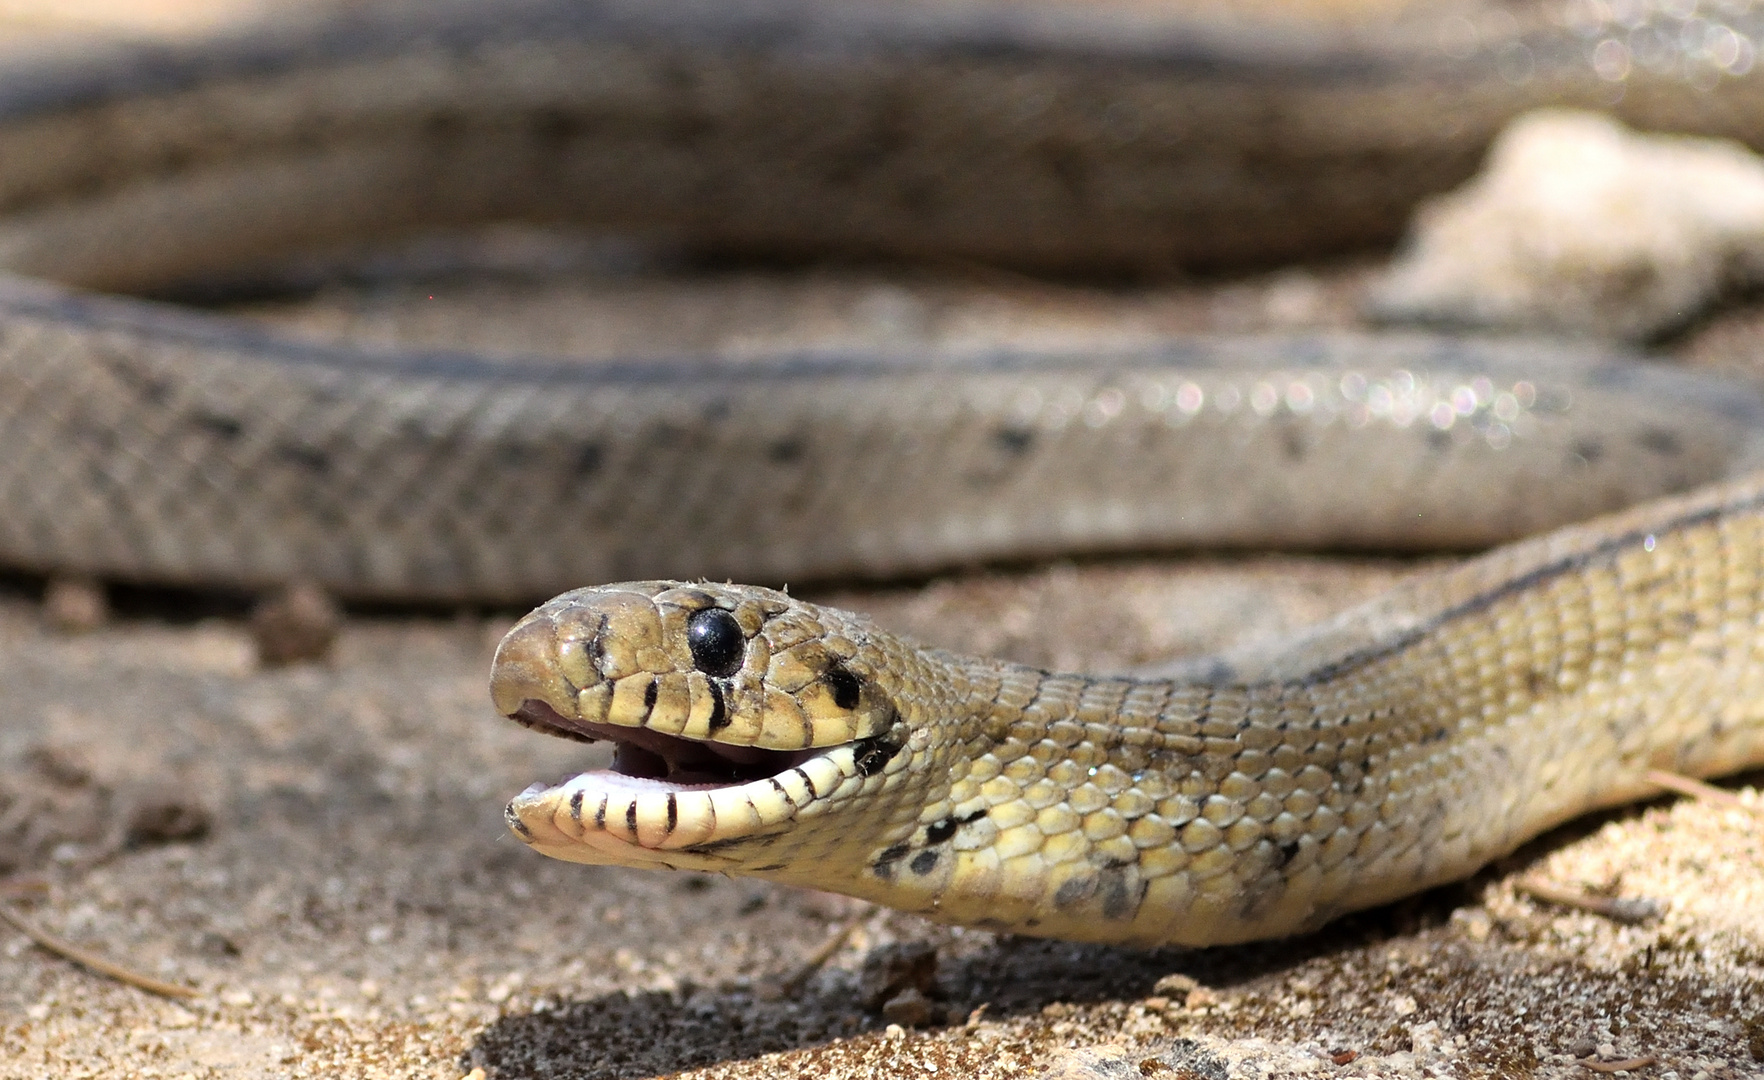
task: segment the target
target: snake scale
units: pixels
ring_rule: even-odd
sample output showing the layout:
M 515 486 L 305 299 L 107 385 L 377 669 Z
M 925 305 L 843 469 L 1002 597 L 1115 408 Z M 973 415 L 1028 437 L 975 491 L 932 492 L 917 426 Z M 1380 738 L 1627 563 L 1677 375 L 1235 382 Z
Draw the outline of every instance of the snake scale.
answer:
M 508 219 L 621 229 L 709 253 L 926 255 L 1107 272 L 1236 265 L 1391 240 L 1416 199 L 1462 180 L 1499 124 L 1537 103 L 1606 105 L 1638 124 L 1764 140 L 1751 15 L 1586 5 L 1314 25 L 1144 5 L 499 0 L 495 5 L 374 6 L 181 44 L 127 42 L 11 56 L 0 76 L 0 281 L 0 563 L 33 571 L 254 590 L 307 579 L 351 598 L 510 602 L 611 578 L 684 578 L 566 592 L 522 621 L 501 646 L 491 682 L 497 709 L 550 733 L 619 744 L 613 769 L 530 789 L 509 805 L 510 827 L 540 851 L 578 861 L 723 870 L 841 890 L 961 923 L 1096 941 L 1214 943 L 1287 933 L 1469 872 L 1559 820 L 1644 793 L 1648 767 L 1711 775 L 1764 761 L 1764 483 L 1764 403 L 1754 388 L 1643 364 L 1603 347 L 1394 334 L 1187 340 L 1133 350 L 799 353 L 742 365 L 695 357 L 590 363 L 304 344 L 222 317 L 92 291 L 173 294 L 371 241 Z M 911 647 L 856 617 L 753 587 L 701 582 L 897 575 L 1047 554 L 1269 544 L 1378 550 L 1504 548 L 1401 589 L 1267 654 L 1168 679 L 1064 675 Z

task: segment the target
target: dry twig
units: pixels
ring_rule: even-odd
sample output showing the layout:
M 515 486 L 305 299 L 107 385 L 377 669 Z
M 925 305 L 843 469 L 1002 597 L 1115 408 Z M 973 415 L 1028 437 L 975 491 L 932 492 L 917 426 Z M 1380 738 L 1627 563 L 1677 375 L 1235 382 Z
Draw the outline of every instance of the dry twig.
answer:
M 1594 1059 L 1581 1059 L 1576 1063 L 1589 1070 L 1601 1073 L 1613 1073 L 1633 1071 L 1658 1063 L 1657 1057 L 1649 1056 L 1610 1061 L 1601 1061 Z
M 37 876 L 7 878 L 0 881 L 0 900 L 42 895 L 48 892 L 50 886 L 47 879 Z
M 1568 889 L 1533 879 L 1523 879 L 1514 884 L 1517 890 L 1536 899 L 1601 916 L 1623 925 L 1637 925 L 1658 918 L 1661 914 L 1661 906 L 1657 901 L 1646 898 L 1626 898 L 1610 897 Z
M 793 996 L 845 945 L 855 930 L 872 914 L 874 910 L 867 910 L 848 919 L 831 933 L 792 973 L 779 979 L 768 987 L 769 996 L 774 995 L 778 998 Z
M 1644 776 L 1645 781 L 1678 794 L 1723 807 L 1743 809 L 1756 813 L 1764 813 L 1764 809 L 1750 806 L 1734 793 L 1696 779 L 1660 770 L 1650 770 Z
M 79 965 L 93 972 L 157 995 L 174 998 L 187 998 L 195 996 L 196 991 L 188 987 L 163 981 L 112 962 L 72 944 L 45 931 L 7 905 L 0 903 L 0 919 L 22 933 L 42 949 Z

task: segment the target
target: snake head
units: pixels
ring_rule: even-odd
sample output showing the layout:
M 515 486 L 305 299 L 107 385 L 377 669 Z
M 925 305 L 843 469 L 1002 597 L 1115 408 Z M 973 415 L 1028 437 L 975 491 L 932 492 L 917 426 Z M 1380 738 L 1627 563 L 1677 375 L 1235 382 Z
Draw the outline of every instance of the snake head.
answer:
M 530 728 L 578 740 L 616 743 L 612 768 L 587 772 L 555 785 L 534 784 L 509 803 L 505 816 L 516 835 L 542 853 L 575 862 L 765 874 L 812 857 L 793 824 L 840 807 L 843 820 L 886 831 L 891 815 L 855 813 L 897 783 L 915 749 L 894 697 L 876 676 L 885 666 L 864 642 L 867 624 L 859 617 L 806 604 L 769 589 L 728 585 L 641 582 L 582 589 L 563 594 L 527 615 L 504 637 L 493 662 L 490 691 L 497 710 Z

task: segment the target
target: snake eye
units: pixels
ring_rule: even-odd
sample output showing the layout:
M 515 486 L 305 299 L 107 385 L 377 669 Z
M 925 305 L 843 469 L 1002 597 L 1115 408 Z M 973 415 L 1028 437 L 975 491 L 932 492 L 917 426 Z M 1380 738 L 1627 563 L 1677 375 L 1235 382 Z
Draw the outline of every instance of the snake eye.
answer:
M 740 667 L 745 653 L 745 637 L 740 626 L 731 614 L 721 609 L 711 608 L 694 613 L 687 623 L 687 642 L 695 665 L 701 672 L 714 677 L 727 677 L 736 673 Z

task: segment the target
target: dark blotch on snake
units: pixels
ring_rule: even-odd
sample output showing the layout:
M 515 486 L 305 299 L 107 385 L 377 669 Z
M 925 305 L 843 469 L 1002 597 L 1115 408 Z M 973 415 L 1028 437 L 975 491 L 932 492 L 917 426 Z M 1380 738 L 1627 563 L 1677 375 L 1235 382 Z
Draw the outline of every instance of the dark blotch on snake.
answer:
M 652 678 L 645 692 L 644 706 L 645 712 L 652 711 L 657 702 L 659 691 L 659 680 Z
M 713 682 L 709 686 L 713 702 L 712 712 L 708 720 L 708 729 L 713 732 L 720 730 L 731 722 L 727 712 L 725 699 L 720 686 Z
M 584 119 L 558 108 L 535 109 L 527 127 L 535 139 L 547 144 L 547 149 L 554 152 L 580 139 L 589 126 Z
M 970 824 L 985 818 L 989 812 L 983 808 L 960 818 L 951 817 L 940 820 L 927 828 L 927 843 L 933 845 L 943 843 L 952 837 L 960 826 Z
M 320 475 L 328 474 L 331 469 L 331 461 L 329 456 L 319 449 L 290 443 L 284 443 L 274 447 L 274 456 L 285 462 L 298 467 L 311 474 Z
M 740 669 L 745 653 L 746 639 L 740 625 L 730 613 L 719 608 L 709 608 L 693 613 L 687 623 L 687 641 L 695 666 L 702 672 L 713 677 L 724 678 L 732 676 Z
M 583 791 L 579 788 L 572 793 L 569 803 L 569 811 L 573 820 L 579 825 L 582 820 Z
M 1104 917 L 1111 920 L 1122 920 L 1132 916 L 1143 899 L 1146 882 L 1139 883 L 1137 893 L 1130 887 L 1126 873 L 1119 869 L 1104 871 L 1102 884 Z
M 910 867 L 915 874 L 922 876 L 931 872 L 937 865 L 940 855 L 934 851 L 922 851 L 911 860 Z
M 838 708 L 848 710 L 856 708 L 860 702 L 862 684 L 858 677 L 838 663 L 832 663 L 823 676 L 823 681 L 832 695 L 835 704 Z
M 1642 447 L 1658 455 L 1672 457 L 1678 456 L 1684 448 L 1677 434 L 1669 430 L 1659 429 L 1651 429 L 1642 432 L 1637 440 Z
M 908 843 L 900 843 L 891 846 L 883 851 L 872 865 L 873 869 L 879 877 L 885 880 L 892 880 L 895 868 L 894 864 L 912 849 Z
M 854 744 L 854 764 L 861 776 L 871 776 L 881 771 L 900 750 L 901 745 L 890 733 L 861 740 Z
M 1069 879 L 1060 885 L 1054 896 L 1054 902 L 1057 906 L 1064 907 L 1075 904 L 1093 895 L 1096 890 L 1098 883 L 1094 876 L 1088 877 L 1077 877 Z
M 199 411 L 191 415 L 192 424 L 208 433 L 227 440 L 237 439 L 244 431 L 244 423 L 236 418 L 213 412 Z

